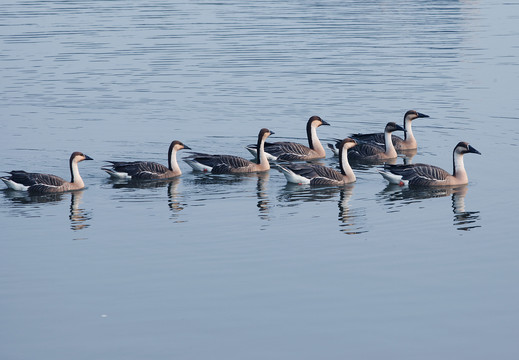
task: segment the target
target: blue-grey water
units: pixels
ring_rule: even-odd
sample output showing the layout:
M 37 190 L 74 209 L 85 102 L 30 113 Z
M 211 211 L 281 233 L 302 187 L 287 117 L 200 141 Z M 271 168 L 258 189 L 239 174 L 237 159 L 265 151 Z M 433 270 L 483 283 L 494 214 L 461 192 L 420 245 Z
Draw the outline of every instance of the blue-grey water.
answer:
M 0 10 L 1 171 L 20 169 L 69 177 L 67 161 L 72 151 L 82 151 L 96 160 L 79 164 L 87 189 L 55 196 L 33 197 L 7 190 L 0 192 L 0 359 L 42 359 L 517 359 L 519 355 L 519 243 L 517 235 L 519 112 L 519 1 L 185 1 L 3 1 Z M 250 156 L 243 146 L 255 142 L 259 128 L 268 127 L 277 133 L 270 139 L 306 142 L 304 127 L 310 115 L 319 115 L 332 126 L 318 128 L 321 140 L 346 137 L 350 133 L 381 131 L 387 120 L 402 124 L 403 114 L 411 108 L 431 116 L 412 123 L 420 147 L 412 161 L 430 163 L 452 170 L 452 150 L 457 141 L 467 141 L 483 154 L 464 157 L 470 183 L 460 189 L 418 190 L 390 187 L 373 166 L 356 166 L 357 183 L 343 188 L 314 189 L 288 185 L 280 172 L 240 177 L 196 174 L 181 160 L 182 176 L 170 182 L 141 184 L 112 182 L 100 168 L 106 160 L 148 160 L 166 163 L 169 143 L 177 138 L 196 151 Z M 321 163 L 337 167 L 338 161 L 331 154 Z

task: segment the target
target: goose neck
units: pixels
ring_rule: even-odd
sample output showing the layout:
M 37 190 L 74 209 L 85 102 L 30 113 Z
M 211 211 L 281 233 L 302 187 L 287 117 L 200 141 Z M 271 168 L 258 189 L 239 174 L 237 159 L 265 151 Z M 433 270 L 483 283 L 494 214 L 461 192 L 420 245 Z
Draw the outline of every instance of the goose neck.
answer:
M 307 137 L 310 150 L 311 149 L 315 151 L 321 155 L 322 156 L 324 156 L 326 152 L 319 139 L 317 135 L 317 127 L 315 126 L 311 126 L 311 124 L 307 124 Z
M 169 152 L 168 155 L 168 162 L 169 170 L 175 172 L 181 171 L 177 162 L 177 158 L 176 153 L 177 155 L 177 149 L 173 147 Z
M 391 157 L 395 157 L 398 155 L 397 154 L 392 141 L 392 133 L 387 131 L 384 132 L 385 148 L 385 152 L 387 156 Z
M 264 148 L 265 140 L 265 138 L 263 137 L 259 137 L 258 139 L 257 146 L 256 163 L 259 165 L 263 165 L 269 162 L 268 161 Z
M 84 183 L 81 177 L 79 172 L 78 163 L 75 159 L 71 159 L 69 164 L 70 168 L 71 178 L 71 183 L 76 184 L 80 187 L 84 187 Z
M 404 135 L 404 140 L 412 141 L 415 139 L 412 130 L 412 120 L 410 120 L 406 118 L 405 120 L 404 118 L 404 130 L 405 128 Z
M 344 176 L 348 178 L 348 180 L 352 182 L 356 180 L 356 177 L 349 163 L 348 159 L 347 148 L 344 146 L 339 149 L 339 162 L 341 173 Z
M 458 179 L 463 181 L 464 182 L 468 182 L 468 179 L 466 171 L 464 165 L 464 158 L 463 154 L 459 153 L 455 149 L 453 153 L 453 176 Z

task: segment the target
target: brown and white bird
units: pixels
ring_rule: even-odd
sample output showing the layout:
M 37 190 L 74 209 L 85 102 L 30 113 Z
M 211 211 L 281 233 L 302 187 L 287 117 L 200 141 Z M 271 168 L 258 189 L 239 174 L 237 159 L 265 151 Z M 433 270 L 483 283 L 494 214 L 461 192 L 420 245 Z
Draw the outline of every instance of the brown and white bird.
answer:
M 278 165 L 277 167 L 285 176 L 288 182 L 299 184 L 308 184 L 314 186 L 327 186 L 325 185 L 337 186 L 344 185 L 356 181 L 355 175 L 348 161 L 348 150 L 357 145 L 356 141 L 350 138 L 346 138 L 338 144 L 339 152 L 339 158 L 340 172 L 328 167 L 317 164 L 306 163 L 288 164 Z
M 318 116 L 312 116 L 308 121 L 306 127 L 308 146 L 294 142 L 283 142 L 265 143 L 265 152 L 268 160 L 290 161 L 320 159 L 325 158 L 326 152 L 317 135 L 317 128 L 322 125 L 330 125 Z M 257 150 L 257 144 L 252 144 L 245 147 L 252 155 L 256 156 Z
M 252 162 L 241 157 L 232 155 L 216 155 L 201 153 L 194 153 L 183 160 L 196 171 L 209 172 L 216 174 L 225 174 L 248 173 L 269 171 L 270 165 L 265 152 L 264 149 L 265 142 L 268 137 L 275 133 L 263 127 L 258 134 L 257 147 L 259 150 L 257 153 L 255 162 Z
M 459 142 L 453 150 L 453 175 L 445 170 L 436 166 L 426 164 L 388 165 L 384 166 L 384 170 L 379 173 L 392 184 L 397 184 L 401 186 L 442 186 L 448 186 L 463 185 L 468 183 L 468 177 L 464 166 L 463 155 L 469 153 L 482 154 L 466 142 Z
M 78 163 L 85 160 L 93 160 L 92 158 L 80 152 L 73 152 L 70 157 L 69 161 L 69 165 L 71 176 L 71 181 L 69 182 L 58 176 L 50 174 L 38 173 L 31 173 L 21 170 L 9 171 L 10 177 L 0 177 L 1 180 L 11 189 L 21 191 L 27 191 L 31 194 L 37 195 L 41 194 L 56 193 L 83 189 L 85 185 L 79 173 Z
M 116 179 L 150 180 L 167 179 L 179 176 L 182 174 L 181 170 L 177 162 L 177 151 L 184 149 L 191 149 L 178 140 L 173 140 L 170 145 L 168 152 L 168 167 L 158 163 L 149 161 L 139 161 L 127 162 L 107 161 L 112 164 L 101 168 L 109 174 L 111 178 Z
M 404 116 L 404 139 L 395 135 L 391 135 L 392 143 L 397 151 L 410 150 L 417 149 L 417 143 L 412 131 L 412 121 L 418 118 L 428 118 L 428 115 L 412 110 L 408 110 Z M 358 133 L 350 136 L 358 142 L 381 146 L 385 145 L 385 133 L 376 133 L 364 134 Z
M 383 146 L 367 143 L 358 142 L 358 145 L 347 153 L 350 160 L 364 161 L 381 160 L 392 159 L 397 157 L 397 153 L 391 140 L 392 133 L 398 130 L 405 131 L 403 127 L 393 122 L 386 123 L 384 134 L 384 144 Z

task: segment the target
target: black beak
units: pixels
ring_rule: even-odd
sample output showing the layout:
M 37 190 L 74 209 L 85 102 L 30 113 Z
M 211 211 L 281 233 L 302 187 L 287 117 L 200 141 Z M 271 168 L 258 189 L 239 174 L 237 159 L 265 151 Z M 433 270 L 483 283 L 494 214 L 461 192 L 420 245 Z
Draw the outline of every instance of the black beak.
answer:
M 325 125 L 329 126 L 331 125 L 327 122 L 321 119 L 322 123 L 321 125 Z
M 89 155 L 83 155 L 85 156 L 85 160 L 94 160 L 94 159 L 88 156 Z
M 470 145 L 468 145 L 468 151 L 469 153 L 473 153 L 481 155 L 481 153 L 473 147 Z
M 185 145 L 183 145 L 183 149 L 191 150 L 191 148 L 189 146 Z
M 396 130 L 394 131 L 398 130 L 403 131 L 405 134 L 406 131 L 402 126 L 398 125 L 396 125 Z
M 430 116 L 422 113 L 421 113 L 417 112 L 418 118 L 427 118 Z
M 275 133 L 275 132 L 268 130 L 270 131 L 270 135 L 274 135 Z

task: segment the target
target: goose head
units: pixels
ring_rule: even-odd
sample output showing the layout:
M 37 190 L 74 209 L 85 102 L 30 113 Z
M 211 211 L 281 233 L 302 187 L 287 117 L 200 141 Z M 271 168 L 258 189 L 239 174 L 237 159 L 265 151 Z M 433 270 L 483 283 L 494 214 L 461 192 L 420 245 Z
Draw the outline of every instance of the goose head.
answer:
M 258 136 L 258 142 L 265 141 L 269 136 L 274 134 L 274 132 L 266 128 L 262 128 L 259 133 Z
M 404 122 L 407 120 L 411 121 L 417 118 L 428 118 L 429 116 L 425 114 L 417 112 L 418 111 L 412 110 L 410 110 L 406 112 L 404 116 Z
M 336 145 L 338 149 L 339 148 L 342 148 L 346 150 L 350 149 L 357 145 L 357 141 L 353 140 L 355 139 L 348 138 L 346 138 L 342 140 Z
M 192 149 L 188 146 L 177 140 L 174 140 L 170 145 L 169 152 L 171 152 L 173 150 L 180 150 L 185 149 L 190 150 Z
M 330 124 L 325 121 L 318 116 L 314 115 L 315 116 L 310 117 L 307 124 L 310 127 L 314 127 L 316 128 L 322 125 L 326 125 L 329 126 Z
M 77 163 L 86 160 L 93 160 L 93 158 L 89 157 L 90 156 L 84 154 L 81 152 L 74 152 L 71 154 L 70 161 L 71 162 L 75 162 Z
M 481 153 L 473 147 L 466 142 L 459 142 L 456 146 L 454 150 L 456 154 L 457 153 L 460 154 L 473 153 L 481 155 Z
M 385 128 L 385 132 L 387 133 L 391 133 L 395 131 L 402 131 L 406 132 L 406 131 L 403 127 L 399 125 L 394 122 L 388 122 Z

